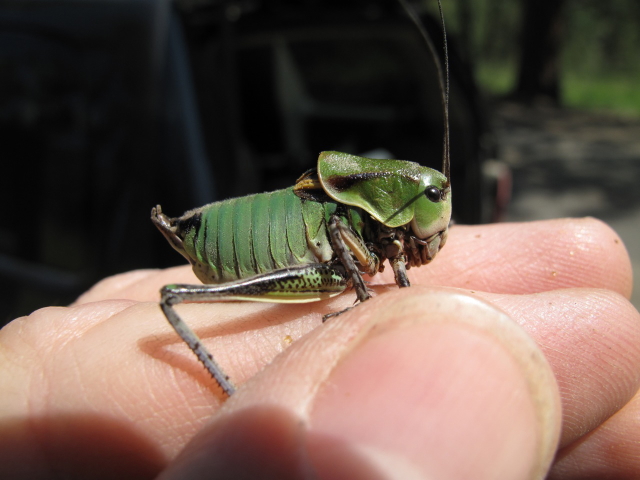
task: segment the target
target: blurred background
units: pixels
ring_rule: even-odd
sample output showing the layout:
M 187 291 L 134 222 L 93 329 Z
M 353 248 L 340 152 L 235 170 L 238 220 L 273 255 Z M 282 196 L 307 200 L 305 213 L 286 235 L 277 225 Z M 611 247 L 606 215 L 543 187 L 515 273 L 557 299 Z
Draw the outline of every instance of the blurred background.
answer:
M 440 169 L 443 125 L 440 92 L 433 62 L 417 31 L 394 0 L 345 1 L 229 0 L 7 0 L 0 2 L 0 134 L 4 172 L 0 177 L 3 218 L 0 227 L 0 324 L 45 305 L 66 305 L 103 276 L 138 268 L 154 268 L 184 263 L 149 221 L 150 208 L 159 203 L 170 217 L 215 200 L 289 186 L 303 172 L 314 165 L 320 150 L 338 150 L 362 155 L 407 159 Z M 456 222 L 469 223 L 592 215 L 607 221 L 621 234 L 639 270 L 640 189 L 634 187 L 640 176 L 640 81 L 640 4 L 631 0 L 592 1 L 586 0 L 445 0 L 451 67 L 451 129 Z M 435 1 L 416 5 L 439 53 L 443 49 Z M 640 303 L 637 287 L 633 302 Z

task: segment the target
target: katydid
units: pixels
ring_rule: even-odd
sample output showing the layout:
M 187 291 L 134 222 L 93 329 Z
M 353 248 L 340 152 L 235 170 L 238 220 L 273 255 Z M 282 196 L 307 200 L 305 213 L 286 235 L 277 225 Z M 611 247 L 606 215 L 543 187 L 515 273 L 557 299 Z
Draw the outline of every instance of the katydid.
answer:
M 180 217 L 168 218 L 159 205 L 151 210 L 151 219 L 173 247 L 189 261 L 202 285 L 168 285 L 162 288 L 160 305 L 168 321 L 196 355 L 226 394 L 231 395 L 236 388 L 195 334 L 174 310 L 173 305 L 183 302 L 209 302 L 235 300 L 300 303 L 318 301 L 340 294 L 350 286 L 354 289 L 359 303 L 371 298 L 361 274 L 374 275 L 383 270 L 385 260 L 389 261 L 399 287 L 411 286 L 405 270 L 429 263 L 446 242 L 451 213 L 448 111 L 448 75 L 444 78 L 432 45 L 416 15 L 401 1 L 427 41 L 437 64 L 443 96 L 445 126 L 442 173 L 409 161 L 369 159 L 339 152 L 320 153 L 317 168 L 304 173 L 291 188 L 216 202 L 187 212 Z M 448 71 L 445 34 L 445 71 Z

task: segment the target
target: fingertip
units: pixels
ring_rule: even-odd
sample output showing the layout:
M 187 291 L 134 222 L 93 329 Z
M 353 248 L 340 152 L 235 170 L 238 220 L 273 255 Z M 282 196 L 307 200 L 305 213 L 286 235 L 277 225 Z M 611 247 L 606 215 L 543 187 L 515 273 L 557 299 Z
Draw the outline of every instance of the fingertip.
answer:
M 354 469 L 353 455 L 361 458 L 360 465 L 373 465 L 384 474 L 382 478 L 541 478 L 547 470 L 555 451 L 559 430 L 559 403 L 556 384 L 546 362 L 533 342 L 502 313 L 473 298 L 457 294 L 438 292 L 404 296 L 389 306 L 378 309 L 365 336 L 337 365 L 315 398 L 310 425 L 310 457 L 321 478 L 341 478 L 338 473 L 344 468 Z M 347 478 L 369 478 L 365 475 Z
M 593 217 L 585 217 L 554 220 L 553 230 L 550 231 L 550 238 L 555 239 L 552 245 L 551 255 L 555 258 L 559 268 L 569 273 L 568 278 L 563 282 L 562 287 L 587 287 L 608 289 L 619 293 L 628 299 L 631 295 L 633 286 L 631 261 L 627 250 L 621 238 L 613 228 L 601 220 Z M 556 278 L 560 272 L 556 271 Z

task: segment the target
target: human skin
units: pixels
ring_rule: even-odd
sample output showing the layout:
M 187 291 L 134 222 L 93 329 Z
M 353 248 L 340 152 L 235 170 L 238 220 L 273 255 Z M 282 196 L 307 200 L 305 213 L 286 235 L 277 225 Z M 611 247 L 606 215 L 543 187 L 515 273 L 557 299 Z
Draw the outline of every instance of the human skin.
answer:
M 372 299 L 322 325 L 321 316 L 353 305 L 353 292 L 312 304 L 284 305 L 241 302 L 179 305 L 179 311 L 240 389 L 228 400 L 169 326 L 157 305 L 159 288 L 166 283 L 198 283 L 188 267 L 130 272 L 103 280 L 69 307 L 48 307 L 8 324 L 0 333 L 0 478 L 222 478 L 328 478 L 333 479 L 440 478 L 637 478 L 640 474 L 640 314 L 628 301 L 632 287 L 631 263 L 616 233 L 595 219 L 569 219 L 539 222 L 451 228 L 448 242 L 431 265 L 408 271 L 412 288 L 395 288 L 390 269 L 371 279 Z

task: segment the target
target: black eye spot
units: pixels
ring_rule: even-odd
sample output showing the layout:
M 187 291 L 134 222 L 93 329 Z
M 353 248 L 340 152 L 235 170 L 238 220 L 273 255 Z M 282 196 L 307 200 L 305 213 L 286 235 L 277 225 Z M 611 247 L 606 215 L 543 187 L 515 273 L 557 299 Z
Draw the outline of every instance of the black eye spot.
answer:
M 435 203 L 440 201 L 441 199 L 441 194 L 440 190 L 436 187 L 434 186 L 430 186 L 432 187 L 427 188 L 425 192 L 425 194 L 429 200 Z

